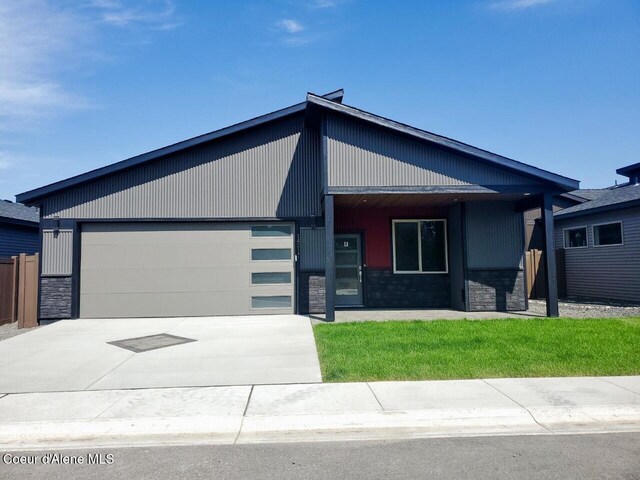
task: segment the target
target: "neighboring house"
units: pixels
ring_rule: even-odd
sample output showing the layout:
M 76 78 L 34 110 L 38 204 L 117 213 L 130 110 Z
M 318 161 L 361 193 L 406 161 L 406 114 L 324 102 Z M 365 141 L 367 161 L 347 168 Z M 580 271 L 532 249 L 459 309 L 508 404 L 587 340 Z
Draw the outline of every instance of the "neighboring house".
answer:
M 18 200 L 42 208 L 41 322 L 80 317 L 142 317 L 324 312 L 331 321 L 336 307 L 415 308 L 453 308 L 463 310 L 525 310 L 527 305 L 523 259 L 524 246 L 523 211 L 544 204 L 549 245 L 553 238 L 551 197 L 579 188 L 577 181 L 341 104 L 342 90 L 323 96 L 308 94 L 306 102 L 18 195 Z M 557 315 L 556 286 L 551 280 L 548 314 Z
M 526 250 L 543 250 L 543 243 L 544 229 L 541 221 L 542 213 L 541 208 L 537 207 L 529 210 L 524 213 L 525 223 L 525 244 Z M 566 208 L 592 200 L 608 189 L 580 189 L 558 195 L 553 200 L 553 211 L 556 212 Z
M 17 204 L 7 200 L 0 200 L 0 258 L 6 258 L 23 253 L 32 254 L 39 251 L 39 213 L 37 208 L 29 207 L 21 204 Z
M 567 295 L 571 297 L 640 302 L 640 163 L 618 169 L 617 173 L 628 177 L 630 182 L 603 190 L 592 200 L 558 211 L 555 215 L 556 239 L 556 248 L 565 248 L 565 262 Z

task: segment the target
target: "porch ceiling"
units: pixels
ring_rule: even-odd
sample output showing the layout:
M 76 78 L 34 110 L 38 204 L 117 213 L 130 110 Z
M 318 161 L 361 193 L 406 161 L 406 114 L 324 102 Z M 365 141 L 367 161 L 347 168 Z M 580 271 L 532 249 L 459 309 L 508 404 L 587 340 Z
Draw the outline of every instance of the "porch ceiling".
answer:
M 336 206 L 345 207 L 405 207 L 436 206 L 440 207 L 453 205 L 457 203 L 471 201 L 515 201 L 527 198 L 525 195 L 512 193 L 508 194 L 495 193 L 473 194 L 458 194 L 450 193 L 432 194 L 404 193 L 402 194 L 338 194 L 334 196 Z

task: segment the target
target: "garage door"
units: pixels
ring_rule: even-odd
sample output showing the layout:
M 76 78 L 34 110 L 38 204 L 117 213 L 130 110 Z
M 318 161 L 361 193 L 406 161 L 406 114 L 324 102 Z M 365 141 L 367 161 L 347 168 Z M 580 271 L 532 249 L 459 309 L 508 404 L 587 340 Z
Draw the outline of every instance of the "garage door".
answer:
M 80 316 L 84 318 L 190 316 L 292 313 L 294 300 L 293 225 L 286 223 L 265 224 L 207 223 L 103 223 L 82 225 L 80 297 Z

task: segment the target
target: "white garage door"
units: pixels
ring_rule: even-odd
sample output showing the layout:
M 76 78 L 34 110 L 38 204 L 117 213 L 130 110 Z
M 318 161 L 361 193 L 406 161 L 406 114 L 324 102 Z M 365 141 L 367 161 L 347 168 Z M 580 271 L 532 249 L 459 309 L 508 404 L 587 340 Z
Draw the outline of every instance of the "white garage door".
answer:
M 80 317 L 87 318 L 191 316 L 292 313 L 294 301 L 293 225 L 286 223 L 256 224 L 220 223 L 116 223 L 82 224 Z

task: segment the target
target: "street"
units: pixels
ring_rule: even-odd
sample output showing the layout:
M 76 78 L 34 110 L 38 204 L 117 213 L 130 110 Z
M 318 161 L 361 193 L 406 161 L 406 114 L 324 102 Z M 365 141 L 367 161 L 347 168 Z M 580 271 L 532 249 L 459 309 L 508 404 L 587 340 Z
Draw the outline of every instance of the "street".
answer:
M 393 479 L 438 478 L 467 479 L 490 478 L 519 479 L 560 479 L 609 478 L 640 479 L 640 433 L 621 434 L 520 436 L 508 437 L 504 436 L 391 441 L 199 446 L 97 449 L 55 451 L 3 452 L 0 461 L 0 479 L 30 478 L 35 479 L 63 478 L 68 479 L 190 479 L 197 478 L 218 479 L 330 479 Z M 66 460 L 85 463 L 72 465 L 52 464 L 66 455 Z M 26 461 L 35 461 L 33 465 L 9 464 L 5 462 L 20 461 L 21 456 Z

